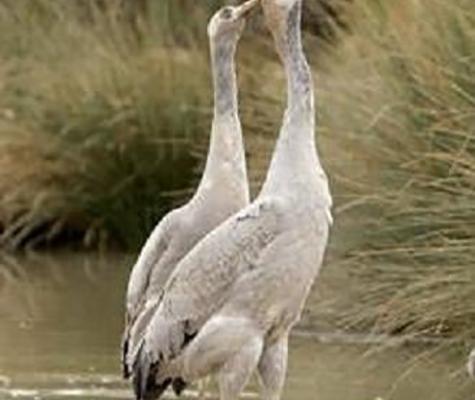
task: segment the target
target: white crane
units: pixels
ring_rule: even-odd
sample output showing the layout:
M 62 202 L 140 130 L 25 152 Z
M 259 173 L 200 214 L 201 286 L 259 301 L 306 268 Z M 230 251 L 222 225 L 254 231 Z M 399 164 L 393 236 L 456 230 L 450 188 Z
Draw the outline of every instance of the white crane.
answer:
M 171 273 L 177 264 L 201 238 L 227 218 L 249 204 L 249 191 L 242 134 L 238 111 L 237 89 L 235 67 L 235 59 L 236 48 L 245 23 L 245 17 L 252 8 L 257 5 L 257 0 L 251 0 L 238 7 L 224 7 L 212 19 L 208 28 L 210 40 L 212 68 L 214 81 L 214 113 L 209 150 L 205 168 L 201 181 L 195 194 L 187 204 L 168 213 L 159 223 L 146 242 L 131 273 L 126 298 L 126 322 L 122 346 L 122 357 L 124 376 L 130 376 L 130 360 L 155 309 L 158 305 L 162 290 Z
M 178 265 L 166 285 L 161 303 L 147 328 L 133 367 L 134 387 L 137 400 L 148 399 L 155 389 L 175 378 L 190 382 L 210 374 L 217 375 L 222 400 L 236 400 L 253 372 L 257 367 L 265 400 L 280 400 L 287 367 L 287 351 L 289 331 L 298 320 L 312 284 L 320 269 L 332 220 L 330 211 L 332 202 L 326 176 L 316 151 L 314 138 L 315 120 L 313 88 L 311 72 L 302 49 L 300 24 L 302 0 L 261 0 L 269 28 L 273 34 L 276 46 L 285 68 L 288 84 L 288 102 L 282 128 L 263 189 L 255 201 L 243 210 L 227 220 L 198 243 Z

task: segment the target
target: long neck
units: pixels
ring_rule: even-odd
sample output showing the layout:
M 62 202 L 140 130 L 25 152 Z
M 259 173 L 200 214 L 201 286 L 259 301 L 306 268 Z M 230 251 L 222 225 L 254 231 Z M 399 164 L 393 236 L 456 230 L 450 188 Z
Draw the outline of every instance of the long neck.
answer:
M 220 179 L 234 180 L 235 185 L 242 186 L 243 191 L 248 191 L 246 167 L 241 125 L 238 114 L 238 107 L 235 59 L 237 40 L 224 40 L 218 41 L 212 38 L 210 42 L 212 70 L 214 90 L 214 113 L 212 125 L 209 149 L 206 164 L 201 183 L 198 190 L 203 190 Z M 230 168 L 222 168 L 226 165 L 231 166 Z
M 315 124 L 314 96 L 311 72 L 302 48 L 300 23 L 301 19 L 301 2 L 297 2 L 289 14 L 285 30 L 274 33 L 277 49 L 284 65 L 287 81 L 287 105 L 283 123 L 265 183 L 262 192 L 266 193 L 284 190 L 288 190 L 292 183 L 306 185 L 309 177 L 320 165 L 316 151 L 314 134 Z
M 230 40 L 219 42 L 215 40 L 211 39 L 210 47 L 214 90 L 214 117 L 218 118 L 222 116 L 230 115 L 237 116 L 238 109 L 237 100 L 237 88 L 235 66 L 236 43 Z
M 291 11 L 289 15 L 287 31 L 283 36 L 279 44 L 281 57 L 285 68 L 287 80 L 288 103 L 286 112 L 289 118 L 295 118 L 304 119 L 308 123 L 314 125 L 314 99 L 312 75 L 302 47 L 300 22 L 301 20 L 301 4 L 299 1 Z M 313 140 L 314 135 L 312 131 L 311 136 Z

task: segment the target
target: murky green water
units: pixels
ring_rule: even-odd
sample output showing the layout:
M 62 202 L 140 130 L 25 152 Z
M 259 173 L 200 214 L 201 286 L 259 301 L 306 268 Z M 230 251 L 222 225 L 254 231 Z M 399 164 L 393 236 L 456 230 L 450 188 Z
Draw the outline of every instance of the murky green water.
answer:
M 128 271 L 133 260 L 129 257 L 117 255 L 104 257 L 73 254 L 30 256 L 20 259 L 0 256 L 0 399 L 120 399 L 133 398 L 128 386 L 120 379 L 119 362 L 119 340 L 122 327 L 122 305 Z M 284 400 L 367 400 L 386 399 L 405 400 L 475 400 L 475 387 L 461 370 L 457 373 L 459 359 L 449 363 L 443 359 L 412 363 L 414 354 L 407 351 L 394 351 L 368 355 L 372 347 L 367 345 L 320 344 L 313 340 L 294 336 L 291 347 L 289 376 Z M 254 385 L 246 393 L 245 397 L 256 398 Z M 193 398 L 193 390 L 187 398 Z

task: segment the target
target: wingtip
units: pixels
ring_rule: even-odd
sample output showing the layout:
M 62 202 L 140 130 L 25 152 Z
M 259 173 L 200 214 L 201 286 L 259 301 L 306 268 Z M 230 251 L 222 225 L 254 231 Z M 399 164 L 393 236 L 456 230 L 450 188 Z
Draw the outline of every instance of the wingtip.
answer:
M 182 378 L 174 378 L 172 382 L 172 388 L 175 395 L 179 397 L 181 395 L 188 385 Z
M 122 375 L 124 379 L 129 379 L 131 375 L 131 372 L 128 364 L 127 359 L 129 348 L 129 342 L 128 337 L 124 336 L 122 343 L 122 352 L 121 356 L 122 370 Z
M 153 362 L 144 347 L 144 342 L 141 343 L 136 359 L 133 366 L 133 388 L 136 400 L 155 400 L 160 398 L 161 396 L 172 382 L 170 378 L 160 383 L 156 382 L 156 378 L 159 366 L 158 362 Z
M 137 356 L 133 366 L 133 387 L 136 399 L 136 400 L 140 400 L 144 399 L 144 393 L 146 392 L 147 386 L 148 377 L 150 372 L 150 362 L 149 358 L 144 349 L 144 342 L 140 346 Z

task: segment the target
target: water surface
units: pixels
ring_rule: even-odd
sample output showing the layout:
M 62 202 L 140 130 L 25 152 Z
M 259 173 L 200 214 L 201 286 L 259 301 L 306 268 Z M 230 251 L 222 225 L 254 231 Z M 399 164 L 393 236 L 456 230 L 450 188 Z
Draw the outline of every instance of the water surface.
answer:
M 18 258 L 0 256 L 0 399 L 131 399 L 132 395 L 127 384 L 120 379 L 119 346 L 123 315 L 123 297 L 129 270 L 134 258 L 123 255 L 110 255 L 104 256 L 65 253 L 52 255 L 31 255 Z M 295 334 L 291 344 L 289 376 L 283 400 L 475 400 L 475 390 L 457 364 L 458 360 L 449 362 L 443 357 L 413 362 L 416 353 L 412 349 L 377 352 L 369 344 L 324 344 Z M 256 384 L 251 384 L 243 398 L 256 398 Z M 196 392 L 191 390 L 186 398 L 194 398 Z M 212 397 L 217 398 L 212 388 Z

